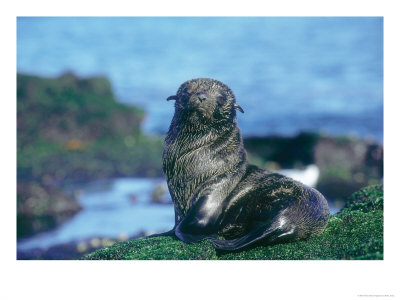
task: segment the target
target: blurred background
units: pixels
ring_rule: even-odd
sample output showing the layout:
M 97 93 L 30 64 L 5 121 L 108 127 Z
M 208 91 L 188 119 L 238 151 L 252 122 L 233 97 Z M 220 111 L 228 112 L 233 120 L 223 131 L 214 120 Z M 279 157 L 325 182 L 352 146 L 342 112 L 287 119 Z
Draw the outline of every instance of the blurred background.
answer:
M 161 164 L 162 142 L 174 112 L 173 104 L 164 100 L 174 94 L 182 82 L 196 77 L 212 77 L 229 85 L 246 114 L 237 115 L 250 161 L 270 170 L 280 172 L 319 189 L 329 200 L 332 214 L 340 210 L 349 194 L 364 186 L 383 182 L 383 17 L 317 17 L 169 18 L 99 18 L 19 17 L 17 24 L 17 259 L 76 259 L 93 250 L 113 243 L 171 229 L 174 221 L 173 208 L 162 173 Z

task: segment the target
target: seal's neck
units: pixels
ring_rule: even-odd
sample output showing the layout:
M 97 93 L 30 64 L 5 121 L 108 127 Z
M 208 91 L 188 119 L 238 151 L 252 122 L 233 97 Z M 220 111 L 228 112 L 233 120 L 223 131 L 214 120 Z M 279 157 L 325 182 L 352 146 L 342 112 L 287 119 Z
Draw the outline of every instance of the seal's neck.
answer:
M 189 150 L 198 148 L 213 143 L 227 135 L 234 135 L 238 143 L 242 143 L 240 131 L 238 128 L 236 118 L 230 119 L 232 120 L 216 122 L 212 124 L 206 122 L 202 123 L 198 122 L 195 123 L 191 122 L 184 122 L 175 115 L 172 121 L 166 137 L 166 143 L 173 143 L 177 142 L 180 146 L 179 148 L 180 152 L 185 152 Z

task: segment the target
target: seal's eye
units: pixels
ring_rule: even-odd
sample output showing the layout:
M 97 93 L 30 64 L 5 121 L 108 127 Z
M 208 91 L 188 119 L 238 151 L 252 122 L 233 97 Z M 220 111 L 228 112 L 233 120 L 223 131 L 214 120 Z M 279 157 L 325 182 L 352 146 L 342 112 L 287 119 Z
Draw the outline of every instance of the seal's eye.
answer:
M 182 91 L 181 95 L 181 99 L 184 101 L 189 100 L 187 99 L 191 96 L 190 95 L 187 91 L 186 89 Z
M 217 96 L 216 99 L 218 103 L 222 105 L 226 102 L 226 98 L 223 96 Z

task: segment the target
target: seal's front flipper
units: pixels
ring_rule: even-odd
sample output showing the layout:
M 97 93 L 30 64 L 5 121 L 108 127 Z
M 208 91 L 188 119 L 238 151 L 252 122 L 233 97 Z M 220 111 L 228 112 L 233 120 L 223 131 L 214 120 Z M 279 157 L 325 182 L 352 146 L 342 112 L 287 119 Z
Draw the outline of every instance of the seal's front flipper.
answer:
M 179 227 L 179 225 L 175 231 L 175 235 L 181 240 L 187 243 L 193 243 L 198 242 L 208 239 L 212 240 L 217 238 L 217 234 L 193 234 L 185 232 L 181 232 Z
M 262 240 L 266 244 L 271 244 L 279 242 L 283 242 L 289 238 L 293 235 L 293 230 L 284 230 L 279 227 L 273 227 L 267 226 L 270 228 L 261 227 L 254 230 L 247 234 L 242 237 L 236 239 L 230 240 L 211 240 L 211 242 L 216 249 L 221 250 L 225 250 L 232 251 L 240 249 Z
M 205 195 L 200 197 L 194 206 L 191 207 L 184 218 L 179 222 L 175 229 L 175 234 L 178 238 L 187 243 L 192 243 L 201 241 L 207 239 L 215 239 L 217 236 L 217 228 L 218 212 L 212 209 L 212 206 L 208 204 L 213 201 L 212 197 L 209 195 Z
M 172 229 L 166 232 L 162 233 L 158 233 L 147 236 L 146 238 L 149 238 L 163 236 L 175 236 L 175 228 Z
M 152 237 L 167 236 L 175 236 L 175 230 L 179 221 L 178 213 L 177 212 L 175 207 L 175 223 L 173 229 L 172 229 L 168 231 L 163 233 L 159 233 L 153 234 L 149 236 L 146 237 L 150 238 Z

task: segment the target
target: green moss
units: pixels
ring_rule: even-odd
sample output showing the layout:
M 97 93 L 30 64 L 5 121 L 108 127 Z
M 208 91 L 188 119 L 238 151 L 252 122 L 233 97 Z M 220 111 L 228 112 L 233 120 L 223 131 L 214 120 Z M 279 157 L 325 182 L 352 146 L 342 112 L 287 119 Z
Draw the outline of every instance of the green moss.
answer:
M 379 260 L 383 259 L 383 188 L 381 184 L 364 188 L 350 196 L 345 208 L 340 212 L 331 216 L 326 229 L 320 236 L 297 242 L 270 246 L 260 246 L 238 252 L 225 253 L 214 250 L 208 241 L 195 244 L 186 244 L 173 237 L 164 237 L 144 238 L 116 244 L 110 247 L 101 249 L 86 256 L 83 258 L 96 260 L 103 259 L 135 259 L 139 260 L 147 259 L 185 260 L 196 259 L 213 260 L 217 259 L 222 260 L 308 260 L 323 259 L 327 260 L 340 259 L 359 259 L 363 260 L 370 259 Z
M 57 78 L 46 78 L 17 74 L 17 170 L 19 179 L 43 181 L 43 176 L 57 181 L 70 180 L 89 180 L 110 177 L 133 176 L 154 176 L 161 175 L 161 163 L 162 141 L 161 137 L 147 137 L 141 131 L 140 125 L 145 116 L 144 111 L 136 107 L 117 102 L 113 94 L 110 82 L 105 78 L 100 77 L 88 78 L 79 78 L 72 74 L 65 74 Z
M 383 185 L 371 185 L 360 190 L 351 195 L 348 200 L 346 204 L 345 209 L 356 210 L 360 208 L 360 207 L 364 207 L 364 211 L 367 210 L 383 210 Z
M 151 260 L 155 259 L 160 260 L 204 260 L 217 259 L 215 251 L 210 242 L 204 242 L 193 244 L 186 244 L 174 237 L 156 237 L 152 238 L 141 238 L 134 240 L 115 244 L 112 246 L 100 249 L 86 256 L 86 259 L 126 260 L 134 259 L 145 260 Z

